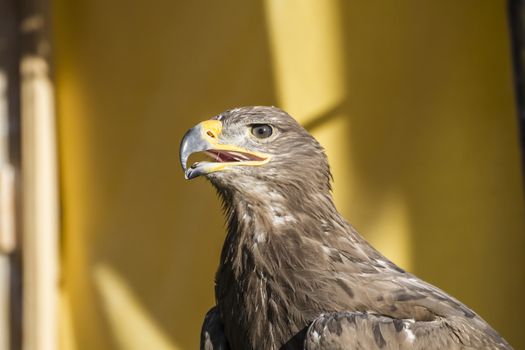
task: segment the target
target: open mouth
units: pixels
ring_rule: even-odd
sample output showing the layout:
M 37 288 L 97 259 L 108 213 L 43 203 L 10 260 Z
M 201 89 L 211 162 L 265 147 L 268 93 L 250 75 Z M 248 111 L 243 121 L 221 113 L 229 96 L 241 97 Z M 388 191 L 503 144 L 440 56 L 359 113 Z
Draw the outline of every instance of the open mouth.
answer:
M 191 179 L 203 175 L 210 174 L 216 172 L 229 171 L 241 166 L 260 166 L 269 162 L 273 156 L 255 151 L 248 150 L 233 144 L 219 143 L 218 138 L 221 133 L 222 127 L 222 123 L 217 120 L 209 120 L 200 123 L 186 132 L 181 142 L 179 157 L 186 179 Z M 194 155 L 198 156 L 192 162 L 189 158 Z M 192 164 L 188 169 L 187 164 Z
M 220 150 L 211 149 L 200 153 L 208 157 L 207 159 L 196 162 L 193 163 L 190 168 L 195 169 L 199 164 L 204 162 L 225 163 L 248 162 L 264 162 L 268 158 L 258 156 L 254 154 L 250 153 L 242 152 L 238 151 Z

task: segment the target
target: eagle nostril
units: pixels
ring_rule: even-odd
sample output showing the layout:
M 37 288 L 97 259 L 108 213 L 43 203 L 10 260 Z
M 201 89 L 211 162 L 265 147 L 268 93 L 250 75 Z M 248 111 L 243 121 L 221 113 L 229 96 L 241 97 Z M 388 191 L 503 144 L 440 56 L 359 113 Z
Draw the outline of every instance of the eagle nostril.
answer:
M 211 131 L 207 131 L 207 135 L 211 137 L 212 138 L 216 138 L 216 137 Z

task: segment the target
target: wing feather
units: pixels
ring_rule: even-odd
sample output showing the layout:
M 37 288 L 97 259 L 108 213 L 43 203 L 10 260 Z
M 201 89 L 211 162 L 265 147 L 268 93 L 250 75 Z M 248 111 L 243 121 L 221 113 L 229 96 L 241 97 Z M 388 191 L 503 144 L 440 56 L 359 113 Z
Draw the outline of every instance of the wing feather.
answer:
M 205 317 L 201 332 L 200 350 L 230 350 L 230 348 L 224 333 L 224 328 L 222 319 L 219 311 L 217 307 L 213 307 L 213 308 L 209 310 Z
M 323 315 L 315 320 L 308 329 L 305 341 L 305 350 L 312 350 L 329 349 L 333 350 L 362 349 L 401 350 L 405 349 L 418 350 L 448 349 L 452 350 L 467 349 L 512 349 L 502 338 L 497 339 L 489 337 L 469 327 L 468 322 L 462 322 L 463 318 L 453 319 L 437 318 L 431 321 L 415 321 L 411 319 L 398 319 L 368 312 L 338 312 Z

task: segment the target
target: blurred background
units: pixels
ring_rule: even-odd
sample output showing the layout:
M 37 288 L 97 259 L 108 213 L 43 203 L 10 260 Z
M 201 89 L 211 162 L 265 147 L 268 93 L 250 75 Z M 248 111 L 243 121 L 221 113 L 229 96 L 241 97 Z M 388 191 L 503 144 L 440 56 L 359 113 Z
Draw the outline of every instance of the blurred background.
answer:
M 369 241 L 396 263 L 457 297 L 475 310 L 517 349 L 525 349 L 525 215 L 519 111 L 522 106 L 522 1 L 466 0 L 415 1 L 311 0 L 210 1 L 0 0 L 0 349 L 73 350 L 110 349 L 198 349 L 200 327 L 205 313 L 214 303 L 214 277 L 225 229 L 216 193 L 204 179 L 185 181 L 178 160 L 178 144 L 186 129 L 229 108 L 247 105 L 273 105 L 283 108 L 302 123 L 325 146 L 334 174 L 334 194 L 339 210 Z

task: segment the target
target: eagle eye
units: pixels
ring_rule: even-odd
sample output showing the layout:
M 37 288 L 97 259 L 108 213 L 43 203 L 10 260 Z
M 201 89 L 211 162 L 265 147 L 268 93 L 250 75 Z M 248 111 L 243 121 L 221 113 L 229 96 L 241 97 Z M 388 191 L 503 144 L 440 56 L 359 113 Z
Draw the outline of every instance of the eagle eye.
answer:
M 262 139 L 267 138 L 271 136 L 273 132 L 273 130 L 271 126 L 267 124 L 253 124 L 251 130 L 252 134 L 256 137 L 260 139 Z

